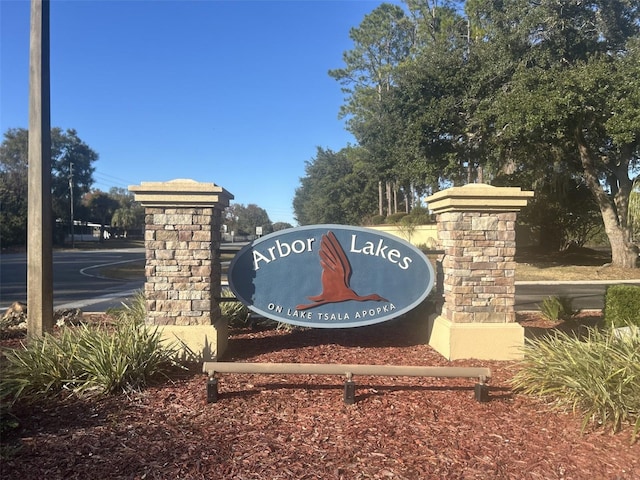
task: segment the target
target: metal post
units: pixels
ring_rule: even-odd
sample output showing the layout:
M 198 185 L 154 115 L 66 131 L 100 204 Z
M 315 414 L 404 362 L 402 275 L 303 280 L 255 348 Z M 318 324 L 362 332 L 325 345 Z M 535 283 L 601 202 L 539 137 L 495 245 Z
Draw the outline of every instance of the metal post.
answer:
M 218 399 L 218 380 L 214 377 L 209 377 L 207 384 L 207 403 L 216 403 Z
M 487 385 L 483 383 L 479 383 L 475 385 L 474 394 L 475 392 L 475 400 L 481 403 L 485 403 L 489 401 L 489 389 Z
M 355 382 L 350 378 L 345 381 L 344 388 L 344 396 L 343 396 L 345 404 L 351 405 L 355 403 Z
M 73 182 L 73 168 L 74 164 L 70 161 L 69 185 L 70 195 L 70 224 L 71 246 L 73 248 L 75 248 L 74 221 L 74 205 Z

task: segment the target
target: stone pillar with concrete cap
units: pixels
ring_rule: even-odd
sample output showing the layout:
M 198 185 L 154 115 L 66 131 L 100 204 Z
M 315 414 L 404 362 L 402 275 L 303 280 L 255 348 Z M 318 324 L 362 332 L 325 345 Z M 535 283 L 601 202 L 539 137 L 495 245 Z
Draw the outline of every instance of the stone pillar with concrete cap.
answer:
M 146 302 L 148 324 L 157 326 L 167 340 L 179 340 L 188 356 L 197 360 L 218 358 L 227 346 L 228 334 L 226 321 L 221 320 L 220 311 L 216 298 L 221 297 L 221 269 L 219 255 L 222 212 L 234 195 L 214 183 L 203 183 L 188 179 L 178 179 L 166 182 L 145 182 L 128 188 L 145 208 L 145 238 L 146 260 L 145 271 L 146 279 L 144 291 Z
M 496 187 L 484 184 L 471 184 L 441 191 L 427 198 L 428 206 L 437 216 L 438 240 L 445 252 L 442 264 L 444 276 L 444 302 L 441 314 L 429 321 L 430 336 L 429 344 L 449 360 L 468 358 L 500 360 L 516 359 L 522 356 L 521 348 L 524 344 L 524 330 L 515 320 L 515 225 L 517 212 L 525 207 L 533 192 L 523 191 L 518 187 Z

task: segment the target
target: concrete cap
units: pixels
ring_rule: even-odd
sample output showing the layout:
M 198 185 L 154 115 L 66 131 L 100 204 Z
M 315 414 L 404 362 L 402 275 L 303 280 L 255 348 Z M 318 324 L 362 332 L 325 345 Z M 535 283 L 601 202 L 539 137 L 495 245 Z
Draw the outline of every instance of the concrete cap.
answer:
M 175 179 L 167 182 L 143 182 L 139 185 L 129 186 L 128 190 L 134 193 L 135 200 L 139 202 L 146 207 L 209 207 L 216 206 L 227 207 L 234 196 L 223 188 L 213 183 L 203 183 L 188 179 Z
M 465 211 L 499 211 L 503 212 L 518 211 L 527 205 L 527 200 L 535 195 L 533 191 L 524 191 L 519 187 L 498 187 L 486 184 L 468 184 L 460 187 L 453 187 L 436 193 L 426 198 L 430 210 L 437 214 L 446 212 Z

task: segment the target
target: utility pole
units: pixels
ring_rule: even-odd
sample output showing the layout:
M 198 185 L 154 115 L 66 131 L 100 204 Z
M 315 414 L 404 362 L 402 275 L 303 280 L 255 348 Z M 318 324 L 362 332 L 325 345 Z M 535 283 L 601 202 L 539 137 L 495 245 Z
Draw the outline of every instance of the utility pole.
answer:
M 70 195 L 70 224 L 71 246 L 73 248 L 75 248 L 74 227 L 74 206 L 73 183 L 73 170 L 74 164 L 70 161 L 69 185 Z
M 31 0 L 30 32 L 29 107 L 28 172 L 27 305 L 27 331 L 29 340 L 53 332 L 53 271 L 52 246 L 51 155 L 50 99 L 50 69 L 49 0 Z

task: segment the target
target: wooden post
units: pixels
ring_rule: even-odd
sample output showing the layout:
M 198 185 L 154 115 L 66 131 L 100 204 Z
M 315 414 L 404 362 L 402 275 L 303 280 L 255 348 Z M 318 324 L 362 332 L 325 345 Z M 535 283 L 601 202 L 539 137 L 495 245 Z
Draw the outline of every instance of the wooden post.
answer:
M 28 221 L 27 268 L 27 329 L 30 340 L 53 330 L 53 272 L 52 247 L 51 160 L 50 93 L 49 38 L 49 0 L 31 0 L 30 39 L 30 65 L 28 166 Z

